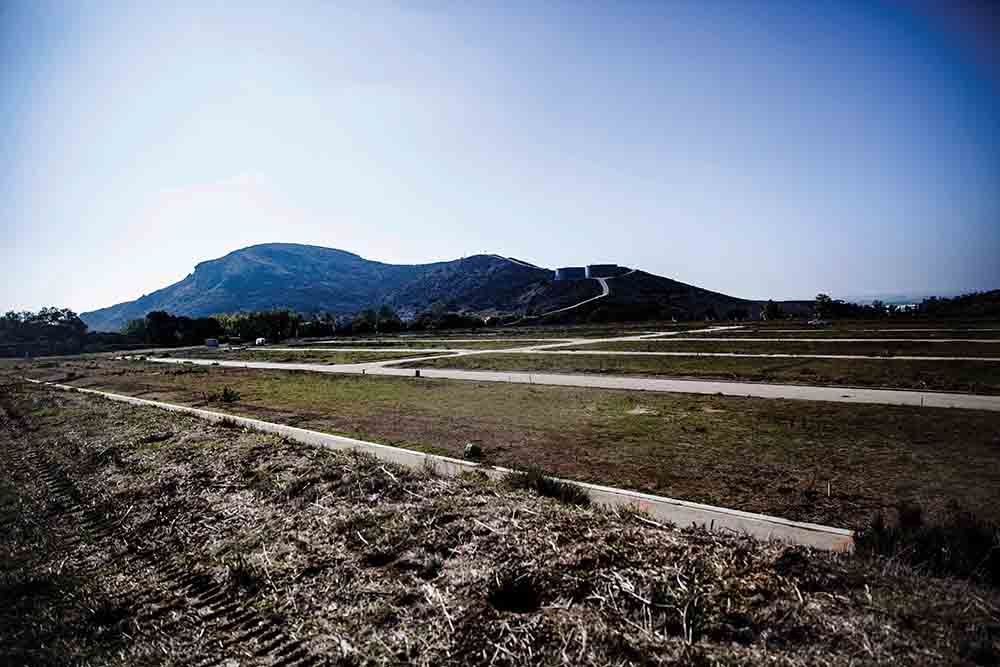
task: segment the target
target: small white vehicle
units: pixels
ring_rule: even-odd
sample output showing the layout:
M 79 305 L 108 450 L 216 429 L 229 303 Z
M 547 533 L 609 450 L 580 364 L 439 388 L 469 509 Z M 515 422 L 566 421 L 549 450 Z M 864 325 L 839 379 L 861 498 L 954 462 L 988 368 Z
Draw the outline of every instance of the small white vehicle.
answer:
M 264 345 L 267 343 L 266 338 L 262 337 L 258 337 L 255 341 L 255 345 Z

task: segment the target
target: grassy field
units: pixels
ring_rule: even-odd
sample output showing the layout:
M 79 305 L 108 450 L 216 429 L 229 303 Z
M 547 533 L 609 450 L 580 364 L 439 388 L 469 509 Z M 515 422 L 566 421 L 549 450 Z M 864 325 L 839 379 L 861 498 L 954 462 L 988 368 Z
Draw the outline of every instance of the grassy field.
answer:
M 224 349 L 212 350 L 207 347 L 188 350 L 181 350 L 159 355 L 173 358 L 212 359 L 240 361 L 252 361 L 339 364 L 351 364 L 426 356 L 418 352 L 340 352 L 312 351 L 304 348 L 300 351 L 277 351 L 264 348 L 228 351 Z
M 972 411 L 841 404 L 435 380 L 199 367 L 174 367 L 136 362 L 87 362 L 20 370 L 36 377 L 191 405 L 204 404 L 205 395 L 230 387 L 239 392 L 239 401 L 213 406 L 239 414 L 458 457 L 467 441 L 480 440 L 491 462 L 507 466 L 539 465 L 558 475 L 784 517 L 850 527 L 868 518 L 874 511 L 910 498 L 937 512 L 951 499 L 982 515 L 1000 516 L 995 494 L 1000 485 L 1000 421 L 996 414 Z
M 1000 357 L 1000 340 L 996 343 L 956 343 L 946 342 L 930 343 L 901 340 L 889 342 L 833 342 L 809 340 L 805 341 L 679 341 L 666 337 L 661 339 L 588 344 L 562 348 L 572 350 L 603 350 L 657 352 L 690 352 L 768 354 L 854 355 L 867 356 L 941 356 L 964 357 Z
M 270 435 L 201 422 L 191 417 L 24 385 L 2 385 L 0 394 L 0 591 L 1 663 L 15 665 L 91 665 L 294 664 L 520 665 L 709 664 L 853 665 L 864 664 L 995 664 L 1000 648 L 992 636 L 1000 595 L 982 583 L 925 577 L 896 560 L 871 562 L 732 535 L 654 525 L 639 514 L 574 507 L 476 478 L 442 479 L 372 459 L 297 445 Z
M 821 385 L 879 387 L 988 394 L 1000 394 L 1000 366 L 995 362 L 955 361 L 921 361 L 890 359 L 863 360 L 841 359 L 770 359 L 762 358 L 684 357 L 529 354 L 506 353 L 502 354 L 488 354 L 414 362 L 412 367 L 512 371 L 628 375 Z

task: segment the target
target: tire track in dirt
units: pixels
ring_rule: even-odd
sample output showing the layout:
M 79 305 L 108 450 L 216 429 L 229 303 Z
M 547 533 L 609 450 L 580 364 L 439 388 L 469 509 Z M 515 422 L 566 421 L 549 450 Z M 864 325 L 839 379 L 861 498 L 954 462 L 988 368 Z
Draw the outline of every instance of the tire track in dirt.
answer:
M 198 665 L 205 667 L 223 664 L 234 657 L 242 664 L 259 664 L 274 667 L 311 667 L 322 663 L 325 659 L 309 652 L 303 639 L 289 635 L 280 616 L 251 608 L 233 592 L 227 584 L 216 580 L 210 574 L 196 571 L 154 548 L 129 551 L 108 559 L 121 571 L 151 580 L 132 596 L 126 607 L 133 615 L 128 624 L 139 633 L 165 636 L 191 634 L 203 655 L 209 653 Z M 112 553 L 116 548 L 112 543 L 125 518 L 104 515 L 86 503 L 86 499 L 62 466 L 46 457 L 30 439 L 20 438 L 6 452 L 9 463 L 33 472 L 54 504 L 48 518 L 59 516 L 71 519 L 76 526 L 75 534 L 64 539 L 54 559 L 65 564 L 85 542 Z M 98 576 L 98 571 L 78 571 L 82 576 Z

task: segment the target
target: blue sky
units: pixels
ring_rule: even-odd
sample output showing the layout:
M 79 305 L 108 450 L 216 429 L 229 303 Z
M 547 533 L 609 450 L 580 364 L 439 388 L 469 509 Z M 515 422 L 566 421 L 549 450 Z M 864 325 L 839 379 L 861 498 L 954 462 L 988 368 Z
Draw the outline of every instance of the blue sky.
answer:
M 821 290 L 836 295 L 951 293 L 1000 287 L 1000 68 L 997 10 L 987 3 L 730 1 L 711 2 L 299 3 L 75 3 L 7 0 L 0 5 L 0 261 L 0 309 L 61 305 L 82 311 L 132 299 L 184 277 L 196 263 L 250 244 L 279 241 L 338 247 L 384 262 L 417 263 L 496 251 L 547 266 L 613 261 L 743 297 L 810 298 Z

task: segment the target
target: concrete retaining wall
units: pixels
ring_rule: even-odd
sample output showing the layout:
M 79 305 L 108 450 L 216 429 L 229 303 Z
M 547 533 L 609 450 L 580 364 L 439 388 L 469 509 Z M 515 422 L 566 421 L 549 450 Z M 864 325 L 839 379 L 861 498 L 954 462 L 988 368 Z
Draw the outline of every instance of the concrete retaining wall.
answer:
M 647 512 L 651 518 L 681 526 L 698 525 L 747 533 L 761 539 L 776 539 L 825 550 L 848 551 L 853 548 L 853 532 L 848 530 L 751 513 L 570 480 L 559 480 L 584 488 L 595 504 L 614 507 L 631 506 Z M 420 469 L 429 469 L 437 474 L 453 476 L 466 472 L 480 472 L 495 480 L 511 472 L 509 469 L 435 455 L 244 417 L 124 395 L 28 379 L 32 383 L 99 396 L 110 400 L 151 407 L 192 415 L 210 422 L 230 420 L 242 426 L 283 436 L 301 443 L 338 450 L 357 450 L 403 466 Z

